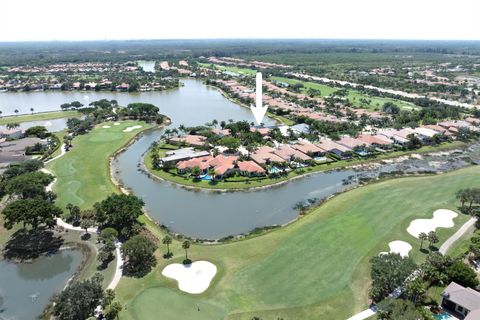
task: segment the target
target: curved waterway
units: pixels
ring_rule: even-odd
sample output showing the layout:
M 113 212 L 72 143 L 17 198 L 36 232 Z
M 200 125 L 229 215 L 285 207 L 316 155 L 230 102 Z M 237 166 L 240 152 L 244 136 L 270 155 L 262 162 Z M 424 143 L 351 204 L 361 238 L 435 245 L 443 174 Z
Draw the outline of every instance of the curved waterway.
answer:
M 296 218 L 298 213 L 293 207 L 299 202 L 314 199 L 323 199 L 357 185 L 364 178 L 375 178 L 382 174 L 399 171 L 412 173 L 445 171 L 463 167 L 471 164 L 472 160 L 479 161 L 479 147 L 475 146 L 466 151 L 442 153 L 420 157 L 410 157 L 362 167 L 314 174 L 277 186 L 253 191 L 231 192 L 194 191 L 185 189 L 171 183 L 152 179 L 139 170 L 145 152 L 153 142 L 160 138 L 163 130 L 153 130 L 147 132 L 117 157 L 113 164 L 117 179 L 143 199 L 150 216 L 174 232 L 201 239 L 215 239 L 248 232 L 255 228 L 273 225 L 282 225 Z M 219 91 L 196 80 L 181 80 L 185 85 L 177 90 L 161 92 L 131 93 L 101 92 L 53 92 L 7 93 L 0 94 L 0 104 L 7 107 L 7 111 L 15 106 L 22 110 L 34 106 L 36 111 L 41 111 L 51 105 L 51 110 L 57 110 L 62 103 L 78 100 L 86 103 L 104 98 L 118 100 L 120 104 L 126 105 L 131 102 L 146 102 L 156 104 L 162 112 L 172 119 L 172 128 L 183 124 L 189 126 L 203 124 L 212 120 L 254 120 L 249 110 L 243 108 L 223 97 Z M 265 119 L 266 125 L 273 124 L 273 120 Z
M 30 263 L 16 263 L 4 260 L 0 260 L 0 319 L 36 319 L 50 302 L 50 298 L 64 288 L 69 278 L 71 278 L 78 268 L 82 260 L 82 253 L 77 250 L 64 250 L 49 257 L 41 257 Z

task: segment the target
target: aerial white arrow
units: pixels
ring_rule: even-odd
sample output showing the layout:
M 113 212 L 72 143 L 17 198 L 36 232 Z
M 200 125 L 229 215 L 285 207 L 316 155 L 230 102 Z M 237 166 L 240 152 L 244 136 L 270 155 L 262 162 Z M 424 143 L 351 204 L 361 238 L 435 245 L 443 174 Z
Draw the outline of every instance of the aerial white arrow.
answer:
M 263 118 L 268 108 L 268 105 L 263 106 L 262 103 L 262 73 L 257 71 L 256 76 L 256 106 L 251 105 L 251 110 L 253 114 L 258 125 L 262 124 Z

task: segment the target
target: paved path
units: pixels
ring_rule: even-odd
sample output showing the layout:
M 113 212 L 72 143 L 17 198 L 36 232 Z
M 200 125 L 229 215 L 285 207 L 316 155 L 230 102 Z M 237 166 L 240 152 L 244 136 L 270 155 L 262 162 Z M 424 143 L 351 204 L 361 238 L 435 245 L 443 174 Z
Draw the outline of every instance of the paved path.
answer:
M 115 273 L 110 283 L 106 289 L 110 289 L 114 290 L 120 281 L 123 273 L 123 269 L 124 261 L 121 254 L 121 243 L 117 241 L 116 245 L 116 249 L 115 251 L 117 260 L 116 261 L 116 268 Z
M 114 290 L 118 284 L 121 279 L 124 261 L 122 257 L 120 247 L 121 249 L 121 242 L 115 242 L 116 247 L 115 251 L 116 257 L 116 266 L 115 273 L 111 281 L 107 287 L 107 289 L 111 289 Z M 75 231 L 84 232 L 85 230 L 80 227 L 76 227 L 72 225 L 67 223 L 60 218 L 57 218 L 57 225 L 66 229 Z M 64 145 L 62 145 L 61 149 L 61 153 L 55 157 L 45 162 L 46 163 L 53 161 L 63 156 L 66 152 Z M 46 191 L 52 191 L 53 186 L 56 181 L 56 177 L 46 188 Z M 99 228 L 94 227 L 86 229 L 90 233 L 97 233 Z M 42 167 L 41 171 L 45 173 L 52 174 L 48 169 Z
M 61 149 L 61 153 L 58 155 L 46 161 L 45 160 L 45 164 L 46 164 L 55 160 L 63 156 L 66 152 L 65 146 L 62 142 L 62 145 L 60 149 Z
M 470 219 L 459 229 L 449 238 L 445 241 L 439 249 L 440 254 L 446 254 L 446 253 L 452 244 L 453 245 L 458 239 L 464 235 L 467 230 L 475 224 L 476 220 L 477 219 L 473 217 Z
M 375 313 L 376 312 L 370 309 L 367 309 L 347 319 L 348 320 L 363 320 L 368 318 L 374 315 Z

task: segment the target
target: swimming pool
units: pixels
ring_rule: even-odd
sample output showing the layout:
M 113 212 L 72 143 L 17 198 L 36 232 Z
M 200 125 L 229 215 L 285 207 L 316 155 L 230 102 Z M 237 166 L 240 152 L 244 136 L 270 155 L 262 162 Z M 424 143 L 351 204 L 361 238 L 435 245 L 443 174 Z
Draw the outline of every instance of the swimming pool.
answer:
M 199 177 L 203 180 L 205 180 L 209 181 L 213 180 L 213 177 L 211 175 L 203 175 Z
M 274 166 L 269 169 L 269 173 L 280 173 L 281 171 L 282 170 Z
M 455 318 L 450 315 L 450 314 L 446 312 L 441 312 L 443 313 L 433 315 L 433 318 L 439 320 L 446 320 L 453 319 Z

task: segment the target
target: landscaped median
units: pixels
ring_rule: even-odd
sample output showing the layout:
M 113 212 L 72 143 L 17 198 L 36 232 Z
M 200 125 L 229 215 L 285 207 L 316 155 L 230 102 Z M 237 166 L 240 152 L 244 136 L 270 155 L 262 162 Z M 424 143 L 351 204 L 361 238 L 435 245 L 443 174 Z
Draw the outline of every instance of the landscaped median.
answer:
M 288 182 L 290 180 L 318 172 L 322 172 L 339 169 L 351 166 L 364 164 L 387 159 L 391 159 L 412 154 L 422 154 L 447 150 L 457 148 L 464 147 L 465 143 L 458 141 L 454 141 L 435 146 L 425 146 L 418 149 L 405 151 L 398 151 L 367 157 L 357 157 L 347 160 L 342 160 L 318 164 L 308 167 L 292 170 L 285 174 L 276 176 L 246 177 L 236 175 L 220 180 L 215 181 L 198 179 L 190 177 L 184 174 L 179 174 L 175 168 L 167 170 L 153 168 L 152 154 L 152 149 L 146 154 L 143 160 L 145 167 L 150 174 L 157 178 L 181 185 L 187 187 L 217 190 L 242 190 L 266 187 Z M 166 151 L 178 149 L 180 147 L 173 145 L 165 144 L 160 146 L 159 156 L 163 157 Z
M 474 166 L 440 175 L 393 179 L 358 188 L 334 197 L 293 224 L 261 236 L 242 241 L 217 245 L 192 245 L 189 251 L 189 258 L 193 261 L 205 260 L 214 264 L 218 270 L 208 290 L 200 295 L 192 295 L 181 292 L 176 281 L 160 275 L 162 271 L 168 264 L 181 262 L 185 257 L 180 241 L 173 241 L 170 247 L 174 258 L 166 260 L 162 256 L 166 248 L 157 252 L 158 264 L 155 270 L 142 279 L 124 278 L 116 289 L 117 297 L 127 306 L 121 314 L 121 319 L 157 319 L 159 309 L 165 318 L 181 317 L 187 319 L 251 319 L 255 316 L 266 319 L 284 318 L 289 319 L 345 319 L 368 306 L 367 294 L 370 281 L 370 258 L 388 249 L 388 243 L 395 240 L 405 241 L 413 247 L 409 254 L 419 264 L 427 255 L 420 251 L 420 241 L 409 234 L 406 230 L 413 219 L 432 218 L 432 212 L 440 208 L 457 211 L 458 202 L 454 196 L 459 189 L 480 186 L 480 169 Z M 454 219 L 454 227 L 437 229 L 440 245 L 471 217 L 461 214 Z M 144 216 L 142 219 L 153 235 L 161 239 L 165 233 Z

